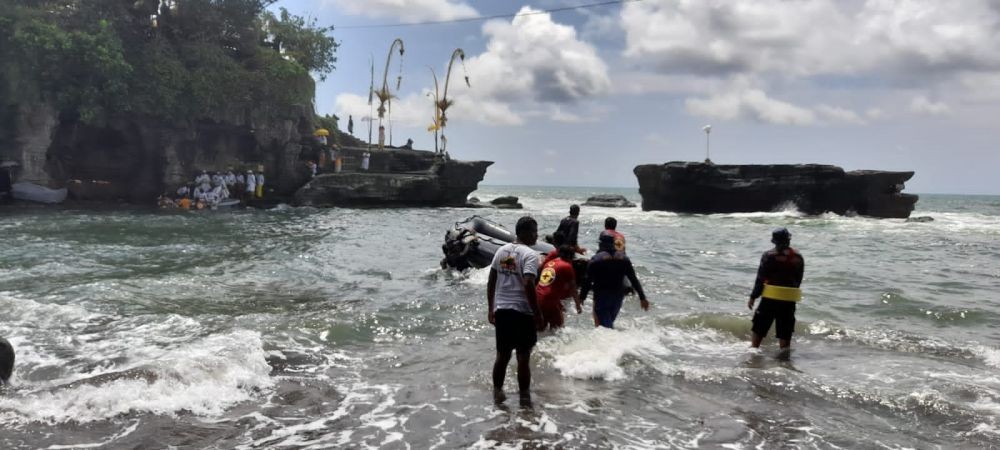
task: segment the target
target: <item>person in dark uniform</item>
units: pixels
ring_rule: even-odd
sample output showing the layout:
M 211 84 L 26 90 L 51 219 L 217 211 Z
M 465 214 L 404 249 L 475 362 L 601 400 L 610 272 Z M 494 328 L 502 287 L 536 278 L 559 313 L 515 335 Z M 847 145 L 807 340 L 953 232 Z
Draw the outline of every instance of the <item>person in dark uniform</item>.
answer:
M 555 233 L 561 233 L 564 238 L 564 244 L 573 246 L 576 250 L 576 252 L 581 254 L 586 252 L 586 250 L 578 246 L 578 241 L 579 223 L 578 218 L 580 210 L 579 206 L 574 204 L 570 206 L 569 215 L 562 219 Z
M 777 228 L 772 233 L 772 242 L 776 246 L 763 254 L 748 305 L 752 311 L 757 298 L 762 298 L 752 318 L 752 347 L 758 348 L 771 327 L 772 323 L 776 323 L 776 335 L 781 349 L 789 349 L 795 322 L 796 303 L 801 300 L 801 292 L 799 288 L 804 275 L 804 259 L 796 250 L 790 247 L 791 233 L 785 228 Z
M 10 343 L 3 338 L 0 338 L 0 386 L 7 384 L 12 374 L 15 361 L 15 355 L 14 350 Z
M 9 168 L 5 167 L 0 167 L 0 202 L 8 201 L 12 201 L 12 177 Z
M 594 300 L 593 313 L 596 326 L 612 328 L 622 306 L 626 291 L 623 281 L 627 278 L 640 299 L 640 305 L 643 310 L 648 310 L 649 303 L 640 283 L 635 274 L 634 268 L 631 262 L 624 252 L 615 249 L 615 236 L 605 230 L 599 237 L 599 250 L 592 258 L 587 267 L 587 278 L 580 293 L 581 302 L 586 300 L 588 293 L 592 290 L 594 294 Z

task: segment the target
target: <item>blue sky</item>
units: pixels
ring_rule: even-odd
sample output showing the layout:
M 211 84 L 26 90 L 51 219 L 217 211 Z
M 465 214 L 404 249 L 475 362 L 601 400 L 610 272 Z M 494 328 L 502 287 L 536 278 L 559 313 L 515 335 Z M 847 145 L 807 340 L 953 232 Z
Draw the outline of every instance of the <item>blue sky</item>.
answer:
M 433 135 L 425 130 L 432 120 L 432 66 L 442 81 L 452 50 L 462 47 L 468 59 L 453 69 L 449 96 L 456 104 L 449 110 L 448 151 L 456 159 L 496 161 L 485 177 L 488 184 L 636 187 L 634 165 L 705 158 L 704 124 L 712 124 L 711 157 L 717 163 L 829 163 L 852 169 L 915 170 L 907 192 L 1000 194 L 1000 125 L 1000 1 L 941 2 L 934 0 L 701 0 L 645 0 L 548 14 L 543 10 L 590 3 L 595 0 L 485 1 L 437 0 L 284 0 L 277 5 L 337 28 L 332 34 L 341 42 L 336 71 L 317 87 L 316 111 L 355 119 L 355 135 L 367 135 L 369 59 L 373 55 L 380 80 L 389 46 L 395 37 L 403 38 L 402 85 L 393 104 L 393 142 L 398 145 L 411 137 L 418 148 L 433 149 Z M 521 12 L 520 17 L 446 24 L 367 29 L 349 27 L 472 18 Z M 389 70 L 390 82 L 401 70 L 396 57 Z M 461 82 L 467 72 L 471 90 Z

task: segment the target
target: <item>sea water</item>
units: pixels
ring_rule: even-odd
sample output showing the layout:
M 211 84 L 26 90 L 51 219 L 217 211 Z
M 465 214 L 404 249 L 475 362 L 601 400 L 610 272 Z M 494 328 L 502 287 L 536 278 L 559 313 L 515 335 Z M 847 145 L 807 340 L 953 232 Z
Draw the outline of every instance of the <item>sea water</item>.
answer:
M 533 356 L 533 407 L 521 408 L 514 399 L 498 406 L 492 402 L 490 372 L 495 351 L 492 326 L 486 321 L 486 270 L 452 271 L 439 268 L 444 231 L 474 213 L 511 227 L 520 215 L 534 215 L 543 233 L 553 231 L 570 206 L 598 193 L 619 193 L 639 202 L 636 189 L 485 187 L 473 194 L 484 200 L 507 194 L 520 196 L 523 211 L 454 208 L 377 210 L 289 208 L 222 212 L 94 211 L 19 207 L 0 210 L 0 335 L 12 341 L 18 356 L 13 384 L 0 391 L 0 448 L 554 448 L 971 448 L 1000 446 L 1000 197 L 923 195 L 913 215 L 934 217 L 926 223 L 829 215 L 806 217 L 794 210 L 748 214 L 687 215 L 583 206 L 579 241 L 593 251 L 605 217 L 615 215 L 652 306 L 646 313 L 628 298 L 614 330 L 593 328 L 589 315 L 569 313 L 565 330 L 543 333 Z M 768 248 L 771 228 L 788 226 L 807 266 L 790 360 L 778 359 L 773 335 L 759 352 L 748 348 L 750 313 L 746 304 L 761 253 Z M 513 399 L 517 388 L 512 364 L 506 388 Z

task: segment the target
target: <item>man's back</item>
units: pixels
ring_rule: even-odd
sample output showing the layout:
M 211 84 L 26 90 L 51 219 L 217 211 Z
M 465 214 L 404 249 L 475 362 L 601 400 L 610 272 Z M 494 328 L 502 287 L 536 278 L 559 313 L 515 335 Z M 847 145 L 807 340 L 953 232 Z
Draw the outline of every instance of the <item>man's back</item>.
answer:
M 624 235 L 617 231 L 613 229 L 607 229 L 604 231 L 610 234 L 614 237 L 614 245 L 616 250 L 620 252 L 626 252 L 626 241 Z
M 600 251 L 592 257 L 587 270 L 588 278 L 594 291 L 607 291 L 612 290 L 619 291 L 623 290 L 623 280 L 627 276 L 631 263 L 628 258 L 623 252 L 610 253 L 605 251 Z
M 538 255 L 534 250 L 524 244 L 510 243 L 501 247 L 495 254 L 492 267 L 497 273 L 497 284 L 495 309 L 513 309 L 528 314 L 532 314 L 532 310 L 527 297 L 524 286 L 524 273 L 534 275 L 538 270 Z
M 579 222 L 574 216 L 566 216 L 560 223 L 555 233 L 560 233 L 560 231 L 565 238 L 564 243 L 569 245 L 576 246 L 578 245 L 578 238 Z
M 775 248 L 764 253 L 761 259 L 751 298 L 759 298 L 763 293 L 765 284 L 793 288 L 799 288 L 803 279 L 804 267 L 804 259 L 794 248 L 786 247 L 781 249 Z
M 572 296 L 575 279 L 575 273 L 571 263 L 559 257 L 547 261 L 543 264 L 536 290 L 539 300 L 546 299 L 553 299 L 560 300 Z

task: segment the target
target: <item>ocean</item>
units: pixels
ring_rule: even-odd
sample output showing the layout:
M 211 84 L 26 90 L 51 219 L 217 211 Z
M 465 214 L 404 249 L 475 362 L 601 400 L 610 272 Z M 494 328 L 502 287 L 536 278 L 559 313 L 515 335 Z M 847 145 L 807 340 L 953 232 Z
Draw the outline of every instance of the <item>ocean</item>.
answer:
M 793 209 L 763 213 L 703 215 L 582 207 L 580 241 L 593 251 L 605 217 L 615 216 L 653 308 L 643 313 L 634 297 L 628 299 L 614 330 L 593 328 L 589 315 L 568 314 L 566 329 L 542 334 L 533 356 L 533 407 L 518 406 L 512 362 L 507 381 L 508 402 L 497 406 L 492 401 L 490 373 L 495 351 L 492 326 L 486 321 L 486 269 L 459 272 L 440 269 L 442 236 L 456 222 L 477 214 L 511 227 L 520 215 L 534 215 L 542 233 L 553 231 L 570 206 L 598 193 L 622 194 L 639 203 L 636 189 L 489 186 L 472 194 L 483 200 L 516 194 L 526 209 L 332 209 L 290 208 L 218 212 L 98 211 L 20 207 L 0 209 L 0 331 L 17 349 L 14 383 L 0 391 L 0 448 L 278 448 L 450 449 L 455 448 L 730 448 L 988 448 L 1000 445 L 1000 197 L 924 195 L 914 215 L 934 218 L 926 223 L 829 215 L 805 217 Z M 770 229 L 786 225 L 807 266 L 790 360 L 777 359 L 773 331 L 759 352 L 749 349 L 750 312 L 746 305 L 761 253 L 769 248 Z

